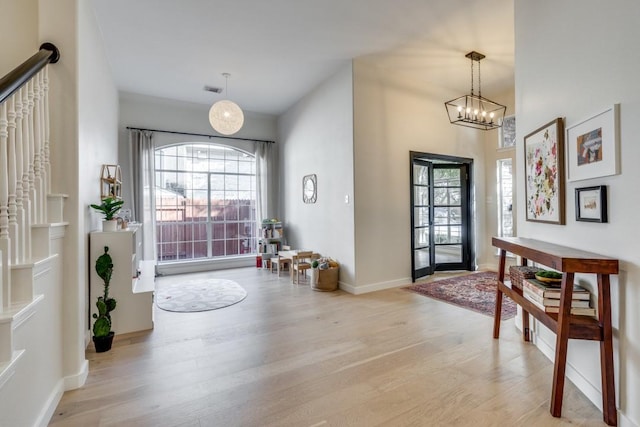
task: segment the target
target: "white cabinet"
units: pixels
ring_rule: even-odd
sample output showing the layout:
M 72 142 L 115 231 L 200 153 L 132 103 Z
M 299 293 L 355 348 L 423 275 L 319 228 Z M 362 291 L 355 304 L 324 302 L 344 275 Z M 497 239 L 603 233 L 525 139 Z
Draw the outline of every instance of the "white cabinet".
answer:
M 110 232 L 90 232 L 90 255 L 89 259 L 90 275 L 90 299 L 91 315 L 96 311 L 95 303 L 98 296 L 103 295 L 103 281 L 97 274 L 95 270 L 95 260 L 104 253 L 104 246 L 110 247 L 108 253 L 112 258 L 114 267 L 110 287 L 110 296 L 116 299 L 117 305 L 115 310 L 111 313 L 112 321 L 112 329 L 116 334 L 120 334 L 149 329 L 153 329 L 153 319 L 152 310 L 153 306 L 154 272 L 152 268 L 146 270 L 138 258 L 141 251 L 141 230 L 132 225 L 129 229 Z M 94 319 L 91 318 L 91 327 Z

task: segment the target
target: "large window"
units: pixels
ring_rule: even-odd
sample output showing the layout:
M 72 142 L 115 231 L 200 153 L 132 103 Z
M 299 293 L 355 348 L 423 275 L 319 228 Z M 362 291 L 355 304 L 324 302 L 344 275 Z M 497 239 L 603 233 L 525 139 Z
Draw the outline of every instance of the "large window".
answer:
M 256 183 L 255 176 L 256 164 L 254 156 L 233 148 L 211 144 L 191 143 L 158 148 L 155 155 L 156 179 L 156 207 L 158 258 L 159 262 L 216 258 L 256 253 Z

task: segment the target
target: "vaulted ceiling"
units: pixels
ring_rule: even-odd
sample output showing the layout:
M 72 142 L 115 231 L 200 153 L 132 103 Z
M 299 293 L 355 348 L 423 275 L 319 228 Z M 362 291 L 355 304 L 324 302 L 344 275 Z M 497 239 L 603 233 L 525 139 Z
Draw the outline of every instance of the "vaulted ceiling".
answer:
M 505 90 L 513 85 L 514 40 L 512 0 L 181 0 L 92 0 L 118 90 L 209 105 L 225 96 L 238 103 L 244 110 L 269 114 L 281 114 L 305 94 L 354 58 L 365 57 L 391 51 L 384 65 L 392 72 L 400 72 L 417 81 L 451 88 L 451 98 L 470 91 L 470 61 L 463 56 L 474 49 L 488 56 L 482 62 L 482 93 L 491 98 L 490 91 Z M 227 95 L 204 91 L 204 85 L 226 87 L 223 73 L 230 73 Z

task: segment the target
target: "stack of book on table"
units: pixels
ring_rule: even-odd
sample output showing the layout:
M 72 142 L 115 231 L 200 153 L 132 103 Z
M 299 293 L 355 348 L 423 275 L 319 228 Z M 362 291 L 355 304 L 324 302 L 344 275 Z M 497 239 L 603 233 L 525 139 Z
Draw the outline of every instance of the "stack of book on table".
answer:
M 523 294 L 526 299 L 542 310 L 548 313 L 559 313 L 561 289 L 559 286 L 552 286 L 536 279 L 526 279 L 523 283 Z M 595 308 L 590 308 L 590 292 L 586 289 L 578 285 L 574 285 L 571 310 L 571 314 L 575 315 L 594 316 L 596 313 Z

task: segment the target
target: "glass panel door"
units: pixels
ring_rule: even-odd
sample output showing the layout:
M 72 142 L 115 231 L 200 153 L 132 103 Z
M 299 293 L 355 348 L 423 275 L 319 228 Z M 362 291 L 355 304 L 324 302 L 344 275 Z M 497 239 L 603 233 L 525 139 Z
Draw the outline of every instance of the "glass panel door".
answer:
M 433 273 L 432 264 L 431 235 L 431 178 L 431 164 L 425 161 L 415 160 L 412 166 L 412 192 L 411 196 L 412 202 L 412 249 L 413 253 L 412 260 L 412 276 L 413 280 Z
M 470 177 L 471 159 L 460 159 L 460 163 L 452 163 L 456 158 L 442 156 L 411 153 L 411 209 L 412 277 L 413 281 L 421 277 L 432 274 L 436 271 L 453 270 L 472 270 L 473 257 L 472 244 L 472 224 L 470 192 Z
M 450 165 L 434 164 L 433 169 L 433 177 L 434 199 L 433 205 L 434 215 L 434 225 L 433 229 L 434 239 L 433 245 L 435 257 L 434 262 L 439 270 L 452 269 L 462 264 L 464 260 L 463 241 L 463 191 L 464 165 Z

